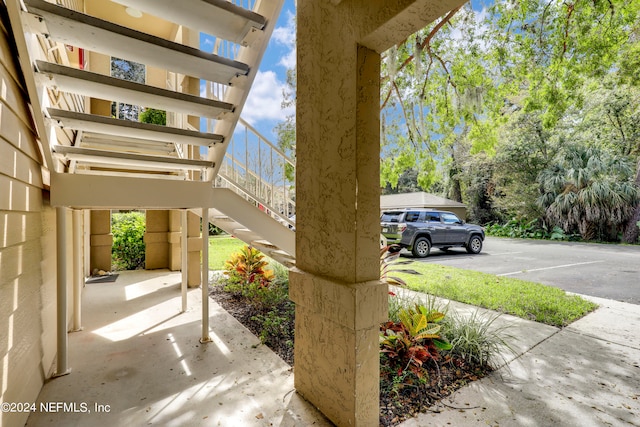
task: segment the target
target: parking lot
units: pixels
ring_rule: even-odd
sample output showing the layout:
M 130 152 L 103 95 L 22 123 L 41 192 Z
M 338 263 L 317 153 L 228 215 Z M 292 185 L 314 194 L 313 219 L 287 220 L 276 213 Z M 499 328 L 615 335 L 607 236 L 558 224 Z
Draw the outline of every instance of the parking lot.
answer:
M 640 246 L 631 246 L 581 243 L 497 238 L 488 237 L 485 241 L 483 251 L 478 255 L 470 255 L 462 248 L 453 248 L 447 252 L 433 249 L 428 257 L 420 261 L 485 272 L 503 276 L 508 276 L 558 287 L 570 292 L 611 299 L 640 305 Z

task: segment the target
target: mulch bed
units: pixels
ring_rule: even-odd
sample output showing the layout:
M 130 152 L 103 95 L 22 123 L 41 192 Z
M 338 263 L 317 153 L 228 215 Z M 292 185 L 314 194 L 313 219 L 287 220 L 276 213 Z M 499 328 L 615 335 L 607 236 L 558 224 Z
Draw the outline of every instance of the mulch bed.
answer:
M 471 382 L 479 379 L 489 373 L 488 368 L 480 369 L 467 365 L 463 360 L 446 357 L 437 364 L 430 362 L 428 369 L 428 379 L 425 383 L 417 385 L 406 384 L 394 391 L 384 391 L 391 388 L 381 380 L 380 413 L 380 426 L 394 426 L 422 412 L 433 411 L 438 411 L 437 404 L 455 391 Z M 218 303 L 256 336 L 260 336 L 262 329 L 260 322 L 252 319 L 255 315 L 267 314 L 241 298 L 224 291 L 222 285 L 215 285 L 210 288 L 210 297 Z M 294 320 L 292 317 L 285 327 L 289 329 L 289 333 L 279 337 L 268 337 L 265 344 L 288 364 L 293 367 L 294 358 L 292 345 L 294 325 Z

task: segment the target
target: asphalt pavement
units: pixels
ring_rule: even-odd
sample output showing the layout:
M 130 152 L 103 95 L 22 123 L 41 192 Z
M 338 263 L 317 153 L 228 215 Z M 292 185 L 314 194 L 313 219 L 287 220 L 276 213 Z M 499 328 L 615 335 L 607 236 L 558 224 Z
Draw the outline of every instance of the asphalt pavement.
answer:
M 470 255 L 462 248 L 453 248 L 448 251 L 433 249 L 428 257 L 419 261 L 434 263 L 537 282 L 560 288 L 569 292 L 635 304 L 640 304 L 640 246 L 581 243 L 487 237 L 482 252 L 477 255 Z

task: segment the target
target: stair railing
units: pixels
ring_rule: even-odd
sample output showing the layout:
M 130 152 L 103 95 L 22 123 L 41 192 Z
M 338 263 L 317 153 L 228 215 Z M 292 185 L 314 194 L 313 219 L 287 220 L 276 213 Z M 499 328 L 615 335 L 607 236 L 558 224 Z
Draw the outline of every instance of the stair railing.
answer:
M 295 162 L 248 123 L 241 118 L 228 146 L 224 159 L 214 183 L 215 187 L 231 189 L 246 199 L 259 209 L 268 214 L 283 224 L 292 228 L 296 225 L 293 217 L 295 213 L 295 198 L 294 183 L 288 177 L 295 176 Z

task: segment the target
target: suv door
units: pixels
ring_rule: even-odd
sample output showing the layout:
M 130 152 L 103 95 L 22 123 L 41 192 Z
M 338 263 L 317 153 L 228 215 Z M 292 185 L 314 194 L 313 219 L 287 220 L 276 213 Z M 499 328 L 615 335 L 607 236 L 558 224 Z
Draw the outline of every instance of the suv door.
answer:
M 446 233 L 445 226 L 442 224 L 439 212 L 430 212 L 428 211 L 424 213 L 425 215 L 425 221 L 426 229 L 430 232 L 432 245 L 438 245 L 446 243 Z
M 443 212 L 441 216 L 443 222 L 446 230 L 446 239 L 447 243 L 455 244 L 457 245 L 465 243 L 467 241 L 468 233 L 462 221 L 455 215 L 451 213 Z
M 407 211 L 404 217 L 404 221 L 406 224 L 406 229 L 403 234 L 402 238 L 402 242 L 404 245 L 408 245 L 412 243 L 417 232 L 423 228 L 424 217 L 423 212 L 417 211 Z

